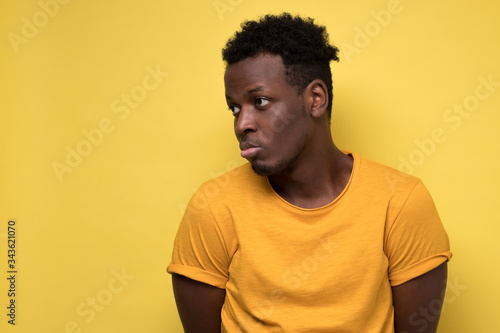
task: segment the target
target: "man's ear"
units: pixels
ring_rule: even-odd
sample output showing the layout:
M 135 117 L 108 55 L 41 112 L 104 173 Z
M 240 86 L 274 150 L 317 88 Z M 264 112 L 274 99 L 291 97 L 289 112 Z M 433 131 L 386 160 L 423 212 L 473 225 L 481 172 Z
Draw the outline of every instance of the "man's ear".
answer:
M 326 114 L 327 108 L 329 101 L 329 99 L 326 85 L 323 81 L 319 79 L 314 79 L 307 87 L 308 95 L 310 103 L 311 116 L 315 118 L 319 118 L 325 114 Z

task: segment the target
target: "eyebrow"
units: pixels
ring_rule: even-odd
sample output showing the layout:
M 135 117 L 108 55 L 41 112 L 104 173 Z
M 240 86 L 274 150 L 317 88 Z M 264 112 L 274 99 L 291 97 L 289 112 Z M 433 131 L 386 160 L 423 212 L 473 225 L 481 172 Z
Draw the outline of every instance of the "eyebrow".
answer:
M 247 96 L 252 93 L 257 92 L 264 90 L 264 87 L 262 86 L 257 86 L 257 87 L 250 89 L 246 91 L 245 91 L 244 95 Z M 226 93 L 226 100 L 232 100 L 232 98 L 228 95 Z

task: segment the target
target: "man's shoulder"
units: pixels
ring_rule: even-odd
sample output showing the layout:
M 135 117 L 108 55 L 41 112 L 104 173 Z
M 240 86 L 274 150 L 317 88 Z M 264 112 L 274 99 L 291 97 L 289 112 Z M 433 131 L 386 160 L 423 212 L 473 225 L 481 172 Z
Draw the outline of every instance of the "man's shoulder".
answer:
M 413 207 L 428 207 L 429 199 L 431 198 L 422 182 L 419 178 L 378 162 L 372 160 L 358 155 L 358 169 L 356 175 L 355 182 L 354 191 L 358 196 L 367 199 L 366 204 L 379 205 L 386 207 L 387 221 L 394 221 L 404 206 Z M 425 196 L 421 196 L 422 192 Z
M 216 198 L 225 200 L 229 197 L 234 197 L 238 195 L 253 193 L 257 191 L 265 190 L 265 186 L 266 181 L 265 178 L 254 173 L 249 163 L 245 163 L 211 179 L 204 182 L 200 187 L 199 191 L 202 191 L 208 199 L 214 199 Z
M 357 176 L 360 180 L 373 186 L 377 186 L 379 188 L 385 188 L 392 192 L 397 191 L 402 191 L 404 192 L 409 191 L 418 184 L 421 180 L 417 177 L 404 172 L 392 167 L 373 160 L 369 158 L 356 154 L 355 155 L 358 159 L 357 163 L 358 165 Z

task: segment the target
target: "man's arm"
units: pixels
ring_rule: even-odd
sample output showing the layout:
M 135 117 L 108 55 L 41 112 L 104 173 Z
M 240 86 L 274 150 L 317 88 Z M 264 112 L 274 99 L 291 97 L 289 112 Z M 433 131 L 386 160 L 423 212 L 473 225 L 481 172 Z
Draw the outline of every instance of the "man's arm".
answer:
M 221 333 L 221 311 L 225 296 L 225 290 L 203 283 L 199 282 L 177 274 L 172 274 L 172 279 L 174 294 L 180 318 L 185 332 L 188 333 Z
M 394 320 L 396 333 L 436 333 L 445 293 L 447 276 L 447 262 L 426 273 L 398 286 L 392 287 L 394 308 L 395 316 Z

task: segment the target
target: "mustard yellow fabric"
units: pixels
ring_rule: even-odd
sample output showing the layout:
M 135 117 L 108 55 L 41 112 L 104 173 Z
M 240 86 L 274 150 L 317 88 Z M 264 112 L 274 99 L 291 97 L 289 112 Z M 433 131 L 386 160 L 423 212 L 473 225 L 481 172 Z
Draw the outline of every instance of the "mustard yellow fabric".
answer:
M 221 315 L 224 332 L 333 332 L 378 333 L 393 332 L 393 312 L 391 286 L 399 285 L 432 269 L 451 258 L 449 241 L 430 195 L 419 179 L 374 162 L 353 153 L 354 164 L 350 181 L 340 196 L 328 205 L 314 209 L 303 209 L 290 204 L 276 194 L 265 177 L 254 174 L 248 163 L 202 185 L 190 201 L 176 236 L 172 258 L 167 270 L 226 290 L 226 296 Z

